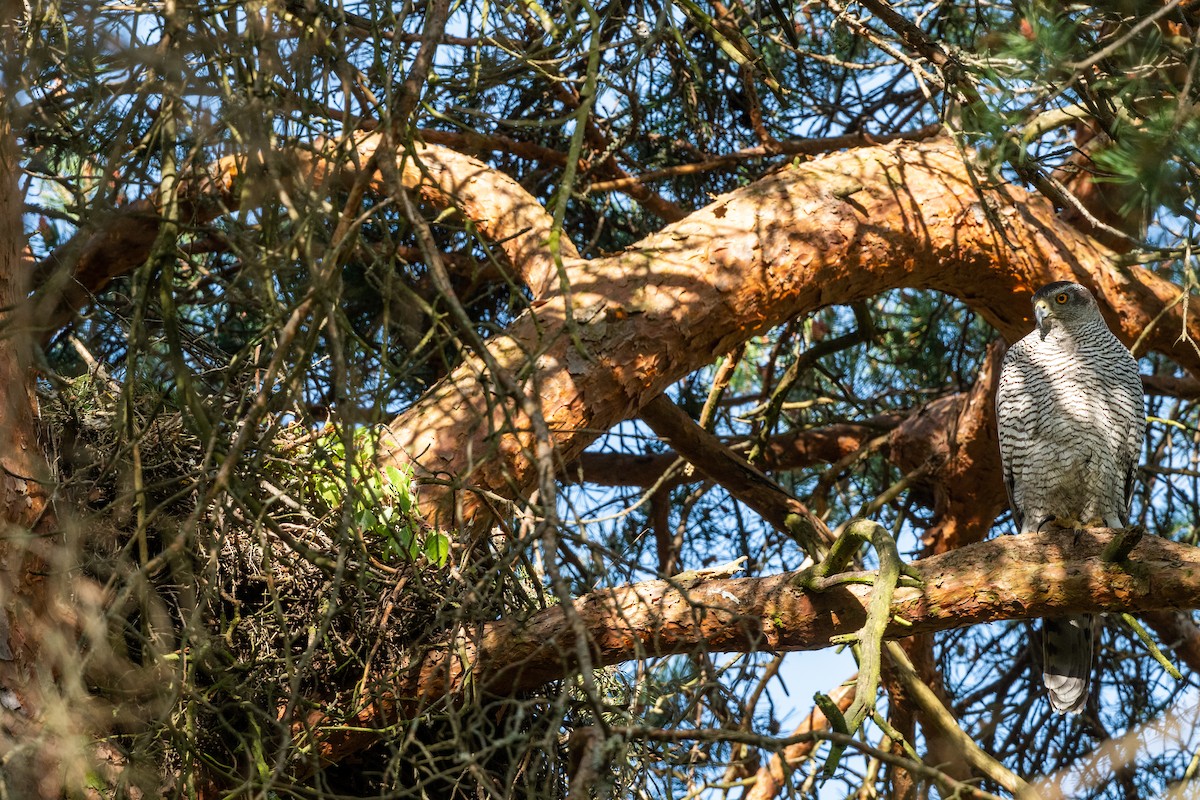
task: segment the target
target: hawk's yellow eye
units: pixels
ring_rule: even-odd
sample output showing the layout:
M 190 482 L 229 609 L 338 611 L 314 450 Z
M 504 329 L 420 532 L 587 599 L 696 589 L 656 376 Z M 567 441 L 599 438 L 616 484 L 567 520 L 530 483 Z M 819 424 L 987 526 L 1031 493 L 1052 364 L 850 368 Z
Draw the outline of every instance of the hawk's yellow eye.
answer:
M 1069 297 L 1066 292 L 1060 292 L 1054 298 L 1056 303 L 1061 305 L 1067 303 Z

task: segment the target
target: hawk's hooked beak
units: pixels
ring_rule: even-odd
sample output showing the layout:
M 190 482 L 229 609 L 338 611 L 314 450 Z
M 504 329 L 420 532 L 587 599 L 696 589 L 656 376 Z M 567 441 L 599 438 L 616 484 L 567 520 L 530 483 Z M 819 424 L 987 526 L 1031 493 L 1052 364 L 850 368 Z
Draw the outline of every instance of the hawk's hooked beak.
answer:
M 1046 320 L 1050 314 L 1050 308 L 1047 300 L 1041 299 L 1034 304 L 1034 311 L 1037 327 L 1044 336 L 1049 331 L 1049 326 Z

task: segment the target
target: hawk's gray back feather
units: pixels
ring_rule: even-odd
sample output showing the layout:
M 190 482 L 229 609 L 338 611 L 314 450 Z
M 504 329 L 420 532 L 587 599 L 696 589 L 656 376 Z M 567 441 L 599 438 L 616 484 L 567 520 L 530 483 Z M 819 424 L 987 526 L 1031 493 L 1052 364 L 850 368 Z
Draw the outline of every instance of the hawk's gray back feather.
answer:
M 1105 324 L 1089 291 L 1077 284 L 1060 282 L 1047 285 L 1033 296 L 1039 319 L 1038 328 L 1008 349 L 1003 365 L 997 396 L 998 425 L 1004 477 L 1019 532 L 1039 531 L 1048 522 L 1070 527 L 1086 525 L 1127 526 L 1134 474 L 1145 428 L 1142 388 L 1136 360 Z M 1087 616 L 1050 621 L 1046 624 L 1044 678 L 1055 710 L 1078 712 L 1086 699 L 1091 667 L 1093 620 Z

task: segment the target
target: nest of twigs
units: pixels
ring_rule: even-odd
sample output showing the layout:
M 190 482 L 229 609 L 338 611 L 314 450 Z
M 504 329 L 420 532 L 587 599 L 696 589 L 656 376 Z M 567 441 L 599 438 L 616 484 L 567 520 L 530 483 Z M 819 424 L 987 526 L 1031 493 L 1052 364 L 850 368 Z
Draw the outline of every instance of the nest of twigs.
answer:
M 224 741 L 232 763 L 243 757 L 236 740 L 243 732 L 276 727 L 287 717 L 302 718 L 308 698 L 321 698 L 323 709 L 353 709 L 376 688 L 371 682 L 403 667 L 406 650 L 434 627 L 447 601 L 448 572 L 420 553 L 399 558 L 383 534 L 364 532 L 338 500 L 314 501 L 309 490 L 313 473 L 312 428 L 259 423 L 269 435 L 238 454 L 221 453 L 237 429 L 232 421 L 204 440 L 164 392 L 151 386 L 130 391 L 94 375 L 73 380 L 42 399 L 43 430 L 53 467 L 59 518 L 85 523 L 76 556 L 80 570 L 119 599 L 105 610 L 113 650 L 134 666 L 158 665 L 175 680 L 145 690 L 178 693 L 159 722 L 180 735 Z M 171 719 L 182 703 L 195 709 L 202 723 L 183 735 Z M 185 747 L 207 749 L 215 743 L 191 740 Z

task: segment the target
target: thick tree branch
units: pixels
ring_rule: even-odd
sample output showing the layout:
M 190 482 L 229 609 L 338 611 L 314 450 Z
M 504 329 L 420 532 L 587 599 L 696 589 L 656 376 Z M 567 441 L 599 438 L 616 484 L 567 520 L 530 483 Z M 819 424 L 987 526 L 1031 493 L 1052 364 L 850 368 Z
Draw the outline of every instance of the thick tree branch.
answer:
M 583 263 L 564 251 L 571 300 L 555 292 L 491 343 L 497 362 L 514 375 L 528 375 L 564 461 L 578 457 L 599 432 L 628 417 L 676 380 L 772 325 L 830 304 L 853 302 L 896 287 L 934 288 L 961 297 L 1011 339 L 1028 331 L 1030 290 L 1055 278 L 1076 278 L 1096 291 L 1121 337 L 1130 342 L 1179 296 L 1179 288 L 1146 270 L 1113 268 L 1110 252 L 1057 219 L 1047 201 L 1011 186 L 980 199 L 954 146 L 942 140 L 917 144 L 900 143 L 839 153 L 779 172 L 730 194 L 620 254 Z M 529 435 L 503 432 L 512 428 L 478 364 L 470 362 L 392 423 L 398 460 L 415 462 L 420 476 L 462 482 L 511 496 L 528 493 L 534 478 Z M 520 185 L 472 158 L 442 148 L 414 145 L 411 158 L 403 159 L 403 182 L 437 205 L 457 205 L 487 239 L 497 242 L 517 274 L 536 291 L 553 285 L 558 269 L 546 245 L 552 218 Z M 274 202 L 296 187 L 346 185 L 380 145 L 378 134 L 357 138 L 351 158 L 332 141 L 300 156 L 227 157 L 206 177 L 180 186 L 181 217 L 197 223 L 248 203 Z M 48 318 L 58 325 L 106 282 L 143 262 L 161 226 L 154 197 L 119 214 L 94 231 L 82 231 L 41 266 L 66 276 L 65 298 Z M 1200 354 L 1174 343 L 1185 322 L 1177 306 L 1154 323 L 1143 341 L 1200 374 Z M 423 509 L 439 524 L 452 524 L 459 503 L 465 518 L 483 518 L 479 498 L 431 485 L 422 498 Z M 1200 320 L 1190 315 L 1186 330 L 1200 340 Z M 999 213 L 984 214 L 980 202 L 991 204 Z M 377 175 L 370 189 L 388 190 Z
M 922 587 L 897 587 L 891 605 L 892 618 L 884 634 L 892 639 L 986 622 L 1098 611 L 1165 611 L 1200 608 L 1200 549 L 1149 536 L 1143 539 L 1122 566 L 1104 562 L 1100 555 L 1115 533 L 1104 529 L 1000 537 L 912 563 Z M 594 666 L 685 652 L 701 646 L 709 652 L 767 650 L 777 652 L 820 649 L 830 646 L 831 639 L 862 628 L 872 587 L 853 583 L 814 593 L 800 589 L 790 573 L 765 577 L 686 582 L 659 580 L 590 593 L 574 601 L 572 612 L 583 622 Z M 391 694 L 364 708 L 351 725 L 367 728 L 412 715 L 429 703 L 462 697 L 465 690 L 511 695 L 569 675 L 578 666 L 576 628 L 568 623 L 564 607 L 551 607 L 523 621 L 507 620 L 483 624 L 419 655 L 393 679 Z M 309 721 L 320 757 L 333 761 L 369 742 L 371 730 L 319 730 L 325 717 L 316 713 Z
M 1031 329 L 1029 297 L 1034 288 L 1055 279 L 1076 279 L 1094 289 L 1118 334 L 1129 343 L 1178 296 L 1181 289 L 1144 269 L 1117 270 L 1109 251 L 1057 219 L 1048 201 L 1013 186 L 980 198 L 955 147 L 944 141 L 857 149 L 787 169 L 727 195 L 620 254 L 566 266 L 572 296 L 551 295 L 490 344 L 496 359 L 513 375 L 529 375 L 530 391 L 540 398 L 560 459 L 571 461 L 602 431 L 631 416 L 675 381 L 773 325 L 834 303 L 845 304 L 897 287 L 931 288 L 958 296 L 1012 340 Z M 484 505 L 472 492 L 454 492 L 454 482 L 512 496 L 527 492 L 536 477 L 527 423 L 509 420 L 479 364 L 471 361 L 440 384 L 391 424 L 397 460 L 415 462 L 419 476 L 452 484 L 426 486 L 421 506 L 435 523 L 449 526 L 458 518 L 486 522 Z M 1200 374 L 1200 354 L 1175 342 L 1186 321 L 1178 306 L 1162 316 L 1145 335 L 1145 343 Z M 1186 330 L 1200 340 L 1200 319 L 1190 314 Z M 997 212 L 984 213 L 983 201 Z
M 553 220 L 540 203 L 516 181 L 477 160 L 443 147 L 413 143 L 409 151 L 396 154 L 404 188 L 417 190 L 424 200 L 442 208 L 457 207 L 487 240 L 494 241 L 514 271 L 514 279 L 529 286 L 535 295 L 541 292 L 558 270 L 546 244 Z M 383 140 L 382 134 L 357 135 L 349 147 L 341 140 L 322 140 L 306 151 L 229 156 L 214 164 L 206 174 L 181 182 L 178 192 L 179 217 L 195 226 L 240 208 L 271 202 L 295 202 L 312 191 L 346 189 L 354 184 L 363 165 L 368 165 Z M 161 228 L 161 198 L 157 192 L 76 234 L 37 267 L 41 282 L 51 281 L 49 331 L 53 332 L 112 279 L 130 272 L 146 260 Z M 368 181 L 368 191 L 385 194 L 390 190 L 378 172 Z M 562 257 L 571 259 L 579 257 L 571 243 L 563 242 Z

